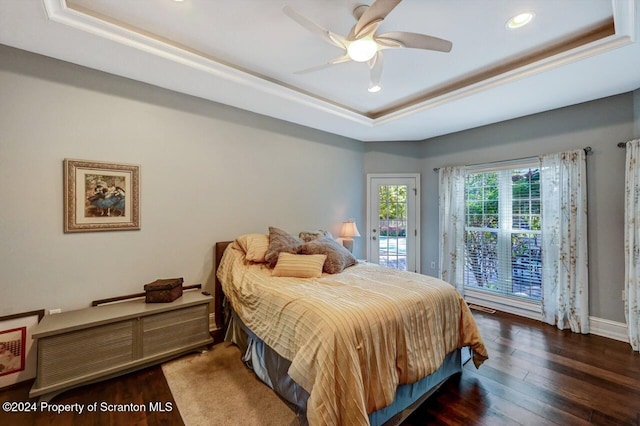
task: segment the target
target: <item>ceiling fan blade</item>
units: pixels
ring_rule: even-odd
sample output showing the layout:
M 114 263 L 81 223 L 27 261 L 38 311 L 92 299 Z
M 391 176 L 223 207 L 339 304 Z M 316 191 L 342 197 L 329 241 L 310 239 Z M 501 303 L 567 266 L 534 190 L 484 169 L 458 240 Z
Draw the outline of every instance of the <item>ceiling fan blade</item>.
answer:
M 292 19 L 305 28 L 331 44 L 341 48 L 346 49 L 346 45 L 344 37 L 327 30 L 319 25 L 311 21 L 294 10 L 287 3 L 283 7 L 283 12 Z
M 376 0 L 371 6 L 366 9 L 359 18 L 355 26 L 354 26 L 348 39 L 357 39 L 374 32 L 385 18 L 402 0 Z
M 381 46 L 393 48 L 396 47 L 413 48 L 431 50 L 445 52 L 450 52 L 452 48 L 452 42 L 442 39 L 422 34 L 407 32 L 391 32 L 377 35 L 375 39 Z
M 333 59 L 323 64 L 312 67 L 294 72 L 294 74 L 305 74 L 317 71 L 322 69 L 327 68 L 333 65 L 342 63 L 350 61 L 352 59 L 347 55 L 343 55 Z
M 370 87 L 380 87 L 380 82 L 382 74 L 383 64 L 383 57 L 382 52 L 378 51 L 374 57 L 370 60 L 369 60 L 368 64 L 370 68 Z

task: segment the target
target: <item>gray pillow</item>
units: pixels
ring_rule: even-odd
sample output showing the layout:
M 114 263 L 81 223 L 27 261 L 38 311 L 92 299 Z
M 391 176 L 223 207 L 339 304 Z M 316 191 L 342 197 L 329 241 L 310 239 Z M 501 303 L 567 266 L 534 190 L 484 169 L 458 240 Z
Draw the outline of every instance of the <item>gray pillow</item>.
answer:
M 302 232 L 297 236 L 305 242 L 308 242 L 324 236 L 328 237 L 333 238 L 332 234 L 329 232 L 325 230 L 318 229 L 317 231 L 304 231 Z
M 265 260 L 271 268 L 274 268 L 278 260 L 278 256 L 280 252 L 285 252 L 293 254 L 296 254 L 298 246 L 304 242 L 301 239 L 289 234 L 285 231 L 274 227 L 269 227 L 269 245 L 265 255 Z
M 345 268 L 356 264 L 357 262 L 354 256 L 349 251 L 331 237 L 323 236 L 303 244 L 298 247 L 298 254 L 304 254 L 308 255 L 315 254 L 324 254 L 327 256 L 323 268 L 323 272 L 333 274 L 342 272 Z

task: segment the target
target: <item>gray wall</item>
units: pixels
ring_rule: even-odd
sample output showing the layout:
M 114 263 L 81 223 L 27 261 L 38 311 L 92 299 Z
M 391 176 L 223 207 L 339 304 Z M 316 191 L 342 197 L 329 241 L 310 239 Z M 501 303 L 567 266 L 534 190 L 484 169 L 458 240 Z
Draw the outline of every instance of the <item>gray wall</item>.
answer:
M 423 142 L 369 142 L 365 144 L 365 149 L 366 153 L 365 157 L 364 166 L 366 173 L 420 173 L 423 166 L 422 156 Z
M 438 199 L 437 176 L 433 168 L 449 165 L 466 165 L 521 158 L 590 146 L 593 150 L 587 161 L 588 185 L 590 280 L 590 312 L 592 316 L 625 322 L 621 293 L 624 286 L 623 222 L 624 200 L 624 150 L 617 148 L 616 143 L 632 139 L 634 128 L 634 94 L 628 93 L 621 95 L 435 138 L 424 141 L 420 155 L 422 182 L 422 272 L 437 276 L 437 272 L 428 268 L 430 261 L 438 261 Z M 392 152 L 396 143 L 368 145 L 365 160 L 367 173 L 386 171 L 384 162 L 388 152 Z M 415 158 L 405 160 L 406 168 L 415 168 Z M 396 146 L 402 152 L 408 148 Z
M 341 220 L 352 217 L 364 225 L 365 173 L 391 172 L 422 173 L 422 273 L 438 275 L 427 266 L 438 259 L 437 175 L 431 169 L 445 165 L 481 163 L 529 156 L 590 145 L 595 151 L 588 159 L 591 299 L 591 315 L 624 322 L 620 293 L 623 287 L 623 207 L 624 153 L 615 143 L 640 137 L 640 91 L 419 142 L 361 143 L 21 51 L 0 46 L 0 192 L 3 201 L 0 216 L 0 315 L 42 308 L 74 309 L 87 306 L 90 300 L 141 291 L 143 284 L 162 277 L 183 276 L 187 283 L 212 284 L 212 245 L 245 232 L 265 232 L 270 224 L 293 232 L 321 227 L 338 234 Z M 68 234 L 62 233 L 62 161 L 64 157 L 141 164 L 142 231 Z M 362 256 L 365 241 L 356 239 L 355 255 Z
M 266 232 L 270 224 L 293 232 L 324 227 L 337 235 L 342 221 L 351 217 L 362 223 L 364 184 L 363 143 L 298 126 L 0 45 L 0 200 L 0 315 L 44 308 L 76 309 L 87 306 L 92 300 L 142 291 L 142 285 L 158 278 L 183 276 L 186 284 L 201 283 L 209 287 L 212 283 L 213 246 L 216 241 L 229 240 L 244 232 Z M 141 164 L 141 231 L 63 234 L 63 162 L 66 158 Z M 361 256 L 359 243 L 354 254 Z

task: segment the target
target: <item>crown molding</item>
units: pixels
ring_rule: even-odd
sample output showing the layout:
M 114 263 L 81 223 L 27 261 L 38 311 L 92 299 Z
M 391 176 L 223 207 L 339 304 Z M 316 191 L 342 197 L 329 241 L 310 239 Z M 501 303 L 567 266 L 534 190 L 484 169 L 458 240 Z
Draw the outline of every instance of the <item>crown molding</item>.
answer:
M 43 0 L 48 19 L 52 21 L 162 58 L 196 70 L 202 71 L 232 83 L 239 84 L 248 88 L 320 110 L 363 125 L 372 125 L 373 119 L 342 106 L 289 87 L 283 83 L 272 81 L 264 77 L 231 66 L 203 53 L 155 37 L 127 27 L 120 23 L 110 21 L 105 17 L 99 17 L 86 11 L 81 11 L 68 6 L 66 0 Z
M 551 55 L 510 69 L 498 70 L 484 78 L 480 75 L 465 80 L 470 84 L 454 85 L 435 95 L 426 95 L 398 105 L 376 114 L 363 113 L 261 75 L 225 63 L 215 58 L 189 48 L 138 30 L 87 10 L 69 7 L 66 0 L 42 0 L 49 20 L 164 59 L 186 67 L 206 73 L 226 81 L 293 104 L 331 115 L 368 128 L 390 124 L 428 110 L 556 68 L 611 51 L 635 42 L 637 0 L 612 0 L 614 34 Z

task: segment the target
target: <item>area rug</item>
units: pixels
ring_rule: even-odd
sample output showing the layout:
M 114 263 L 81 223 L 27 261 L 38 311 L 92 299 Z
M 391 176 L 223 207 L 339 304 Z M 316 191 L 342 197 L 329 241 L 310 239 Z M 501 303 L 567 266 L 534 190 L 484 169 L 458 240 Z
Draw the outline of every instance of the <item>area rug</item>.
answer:
M 299 425 L 292 409 L 282 400 L 250 370 L 242 363 L 240 351 L 235 345 L 226 342 L 213 346 L 209 352 L 187 355 L 162 365 L 162 369 L 183 420 L 186 426 L 215 425 L 237 425 L 278 426 Z

